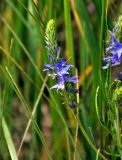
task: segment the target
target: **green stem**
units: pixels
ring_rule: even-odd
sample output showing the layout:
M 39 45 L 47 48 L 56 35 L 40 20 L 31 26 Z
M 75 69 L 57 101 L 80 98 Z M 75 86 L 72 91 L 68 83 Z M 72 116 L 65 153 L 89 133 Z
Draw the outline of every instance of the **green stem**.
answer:
M 117 103 L 115 107 L 116 117 L 116 122 L 115 120 L 116 125 L 115 128 L 116 126 L 117 140 L 118 146 L 121 159 L 122 160 L 122 152 L 121 147 L 122 149 L 121 140 L 121 135 L 120 128 L 119 115 Z
M 70 7 L 69 0 L 64 0 L 64 15 L 65 21 L 66 35 L 66 44 L 67 58 L 69 59 L 71 55 L 72 59 L 71 57 L 71 62 L 74 66 L 75 62 L 74 57 L 75 59 L 74 54 L 74 49 L 73 38 L 72 27 L 71 20 Z
M 104 51 L 104 45 L 103 40 L 105 40 L 105 36 L 107 23 L 107 6 L 108 0 L 102 0 L 101 2 L 102 4 L 101 3 L 102 7 L 101 20 L 100 37 L 100 55 L 101 53 L 100 58 L 101 56 L 100 61 L 100 65 L 101 67 L 101 62 Z M 105 116 L 105 114 L 104 107 L 102 107 L 103 101 L 102 90 L 100 89 L 101 90 L 100 93 L 99 103 L 100 109 L 99 108 L 101 115 L 100 115 L 103 119 Z M 101 148 L 103 148 L 104 144 L 104 130 L 101 126 L 100 128 L 101 134 L 101 141 L 100 139 L 101 143 Z M 104 75 L 101 76 L 104 77 Z
M 76 114 L 75 119 L 77 120 L 79 127 L 81 130 L 81 131 L 85 138 L 88 143 L 91 147 L 96 153 L 97 154 L 98 154 L 98 150 L 92 142 L 88 136 L 85 130 L 80 121 L 79 116 L 78 118 Z M 99 155 L 103 160 L 107 160 L 106 156 L 105 158 L 104 155 L 101 153 L 99 153 Z
M 68 160 L 71 160 L 71 156 L 70 145 L 68 132 L 66 127 L 65 130 L 65 131 L 67 143 L 68 156 Z
M 33 119 L 32 119 L 34 116 L 37 109 L 37 107 L 42 96 L 45 86 L 45 85 L 47 81 L 48 77 L 46 76 L 45 80 L 45 84 L 44 82 L 41 88 L 36 101 L 33 108 L 32 112 L 31 117 L 28 122 L 24 133 L 23 136 L 22 140 L 20 144 L 20 146 L 18 150 L 18 156 L 19 156 L 23 143 L 25 139 L 27 133 L 29 129 Z
M 77 144 L 78 136 L 78 132 L 79 126 L 77 120 L 76 122 L 76 126 L 75 139 L 75 147 L 73 160 L 77 160 L 77 156 L 76 158 L 77 152 L 76 153 L 77 150 Z M 79 93 L 78 91 L 76 95 L 77 99 L 77 105 L 76 112 L 78 118 L 79 116 Z M 79 83 L 76 83 L 76 88 L 79 92 Z M 78 76 L 78 72 L 76 68 L 76 76 Z

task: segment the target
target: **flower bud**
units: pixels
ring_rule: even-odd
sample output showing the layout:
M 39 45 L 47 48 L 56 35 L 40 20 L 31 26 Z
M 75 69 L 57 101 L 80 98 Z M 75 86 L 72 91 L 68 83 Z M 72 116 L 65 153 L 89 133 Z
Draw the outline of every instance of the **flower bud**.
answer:
M 47 49 L 52 52 L 54 53 L 52 54 L 56 54 L 55 51 L 57 51 L 57 45 L 56 30 L 56 24 L 55 20 L 52 19 L 48 21 L 50 22 L 47 23 L 45 34 L 45 40 L 47 47 Z

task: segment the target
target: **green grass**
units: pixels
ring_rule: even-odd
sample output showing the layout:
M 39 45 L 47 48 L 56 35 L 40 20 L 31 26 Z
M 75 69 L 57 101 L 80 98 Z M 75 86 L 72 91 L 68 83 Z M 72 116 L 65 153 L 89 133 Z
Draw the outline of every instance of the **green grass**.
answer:
M 118 0 L 118 4 L 104 0 L 92 0 L 88 4 L 86 0 L 60 0 L 56 1 L 50 0 L 42 0 L 38 1 L 30 0 L 29 1 L 23 0 L 6 0 L 1 2 L 0 9 L 0 68 L 0 154 L 0 159 L 10 159 L 14 160 L 21 159 L 36 160 L 40 159 L 73 160 L 108 160 L 110 159 L 117 160 L 117 155 L 122 157 L 121 148 L 121 109 L 116 108 L 116 103 L 112 99 L 114 95 L 114 89 L 118 93 L 113 86 L 119 87 L 115 84 L 111 83 L 111 70 L 107 72 L 101 70 L 102 64 L 102 58 L 104 55 L 105 44 L 108 28 L 113 22 L 113 20 L 117 20 L 121 10 L 122 3 Z M 79 81 L 80 86 L 76 86 L 79 90 L 79 105 L 76 113 L 66 105 L 63 102 L 60 95 L 55 91 L 50 89 L 53 83 L 43 70 L 44 64 L 49 62 L 45 45 L 45 29 L 48 21 L 53 18 L 56 20 L 57 30 L 57 40 L 61 47 L 61 51 L 64 57 L 72 64 L 76 67 L 72 72 L 76 74 L 75 69 L 78 69 Z M 115 9 L 116 15 L 112 14 Z

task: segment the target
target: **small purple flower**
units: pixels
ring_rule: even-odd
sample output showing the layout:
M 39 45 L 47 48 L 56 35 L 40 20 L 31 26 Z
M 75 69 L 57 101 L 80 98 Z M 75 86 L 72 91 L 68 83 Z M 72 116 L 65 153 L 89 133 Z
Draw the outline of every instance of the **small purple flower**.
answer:
M 110 65 L 111 63 L 111 66 L 116 66 L 121 64 L 122 62 L 122 45 L 119 41 L 118 39 L 117 41 L 116 35 L 115 33 L 109 32 L 111 36 L 111 40 L 109 45 L 110 46 L 106 48 L 105 52 L 108 53 L 108 57 L 103 58 L 103 60 L 106 64 L 103 68 L 103 69 L 107 69 Z
M 63 76 L 62 76 L 58 78 L 58 83 L 49 89 L 57 89 L 57 91 L 60 90 L 64 90 L 65 88 L 64 81 L 65 83 Z
M 78 83 L 79 81 L 78 80 L 78 76 L 70 76 L 72 77 L 68 77 L 66 80 L 67 82 L 72 83 Z
M 74 66 L 67 64 L 67 62 L 61 59 L 60 61 L 56 63 L 56 71 L 58 75 L 62 75 L 69 74 L 69 72 L 68 72 L 70 68 L 71 68 Z
M 52 64 L 45 64 L 44 67 L 46 68 L 42 71 L 49 71 L 54 69 L 54 65 Z
M 45 68 L 44 71 L 48 71 L 48 76 L 52 77 L 52 79 L 58 79 L 58 83 L 52 87 L 51 88 L 51 89 L 55 89 L 60 90 L 58 89 L 64 90 L 65 88 L 66 81 L 68 83 L 78 83 L 78 76 L 71 76 L 71 73 L 68 71 L 74 66 L 69 64 L 68 65 L 67 61 L 61 58 L 61 59 L 53 64 L 45 64 Z

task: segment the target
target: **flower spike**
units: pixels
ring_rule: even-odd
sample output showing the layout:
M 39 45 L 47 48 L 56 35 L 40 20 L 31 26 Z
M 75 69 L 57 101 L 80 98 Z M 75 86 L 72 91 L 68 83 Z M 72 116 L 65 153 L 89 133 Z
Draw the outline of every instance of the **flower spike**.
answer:
M 63 57 L 61 53 L 60 45 L 59 47 L 57 43 L 56 32 L 56 25 L 54 20 L 52 18 L 47 24 L 45 35 L 45 41 L 48 54 L 48 58 L 50 62 L 49 64 L 45 64 L 44 66 L 44 70 L 42 71 L 47 71 L 49 76 L 53 79 L 54 79 L 58 82 L 57 83 L 49 89 L 53 90 L 51 89 L 56 89 L 60 94 L 60 90 L 62 94 L 62 91 L 67 94 L 67 97 L 69 102 L 69 106 L 72 106 L 72 108 L 75 108 L 76 105 L 73 104 L 76 104 L 76 98 L 74 98 L 76 93 L 76 89 L 73 89 L 75 83 L 78 83 L 78 76 L 72 76 L 70 69 L 74 67 L 75 66 L 68 64 L 68 63 Z M 68 92 L 71 90 L 72 88 L 72 92 Z

